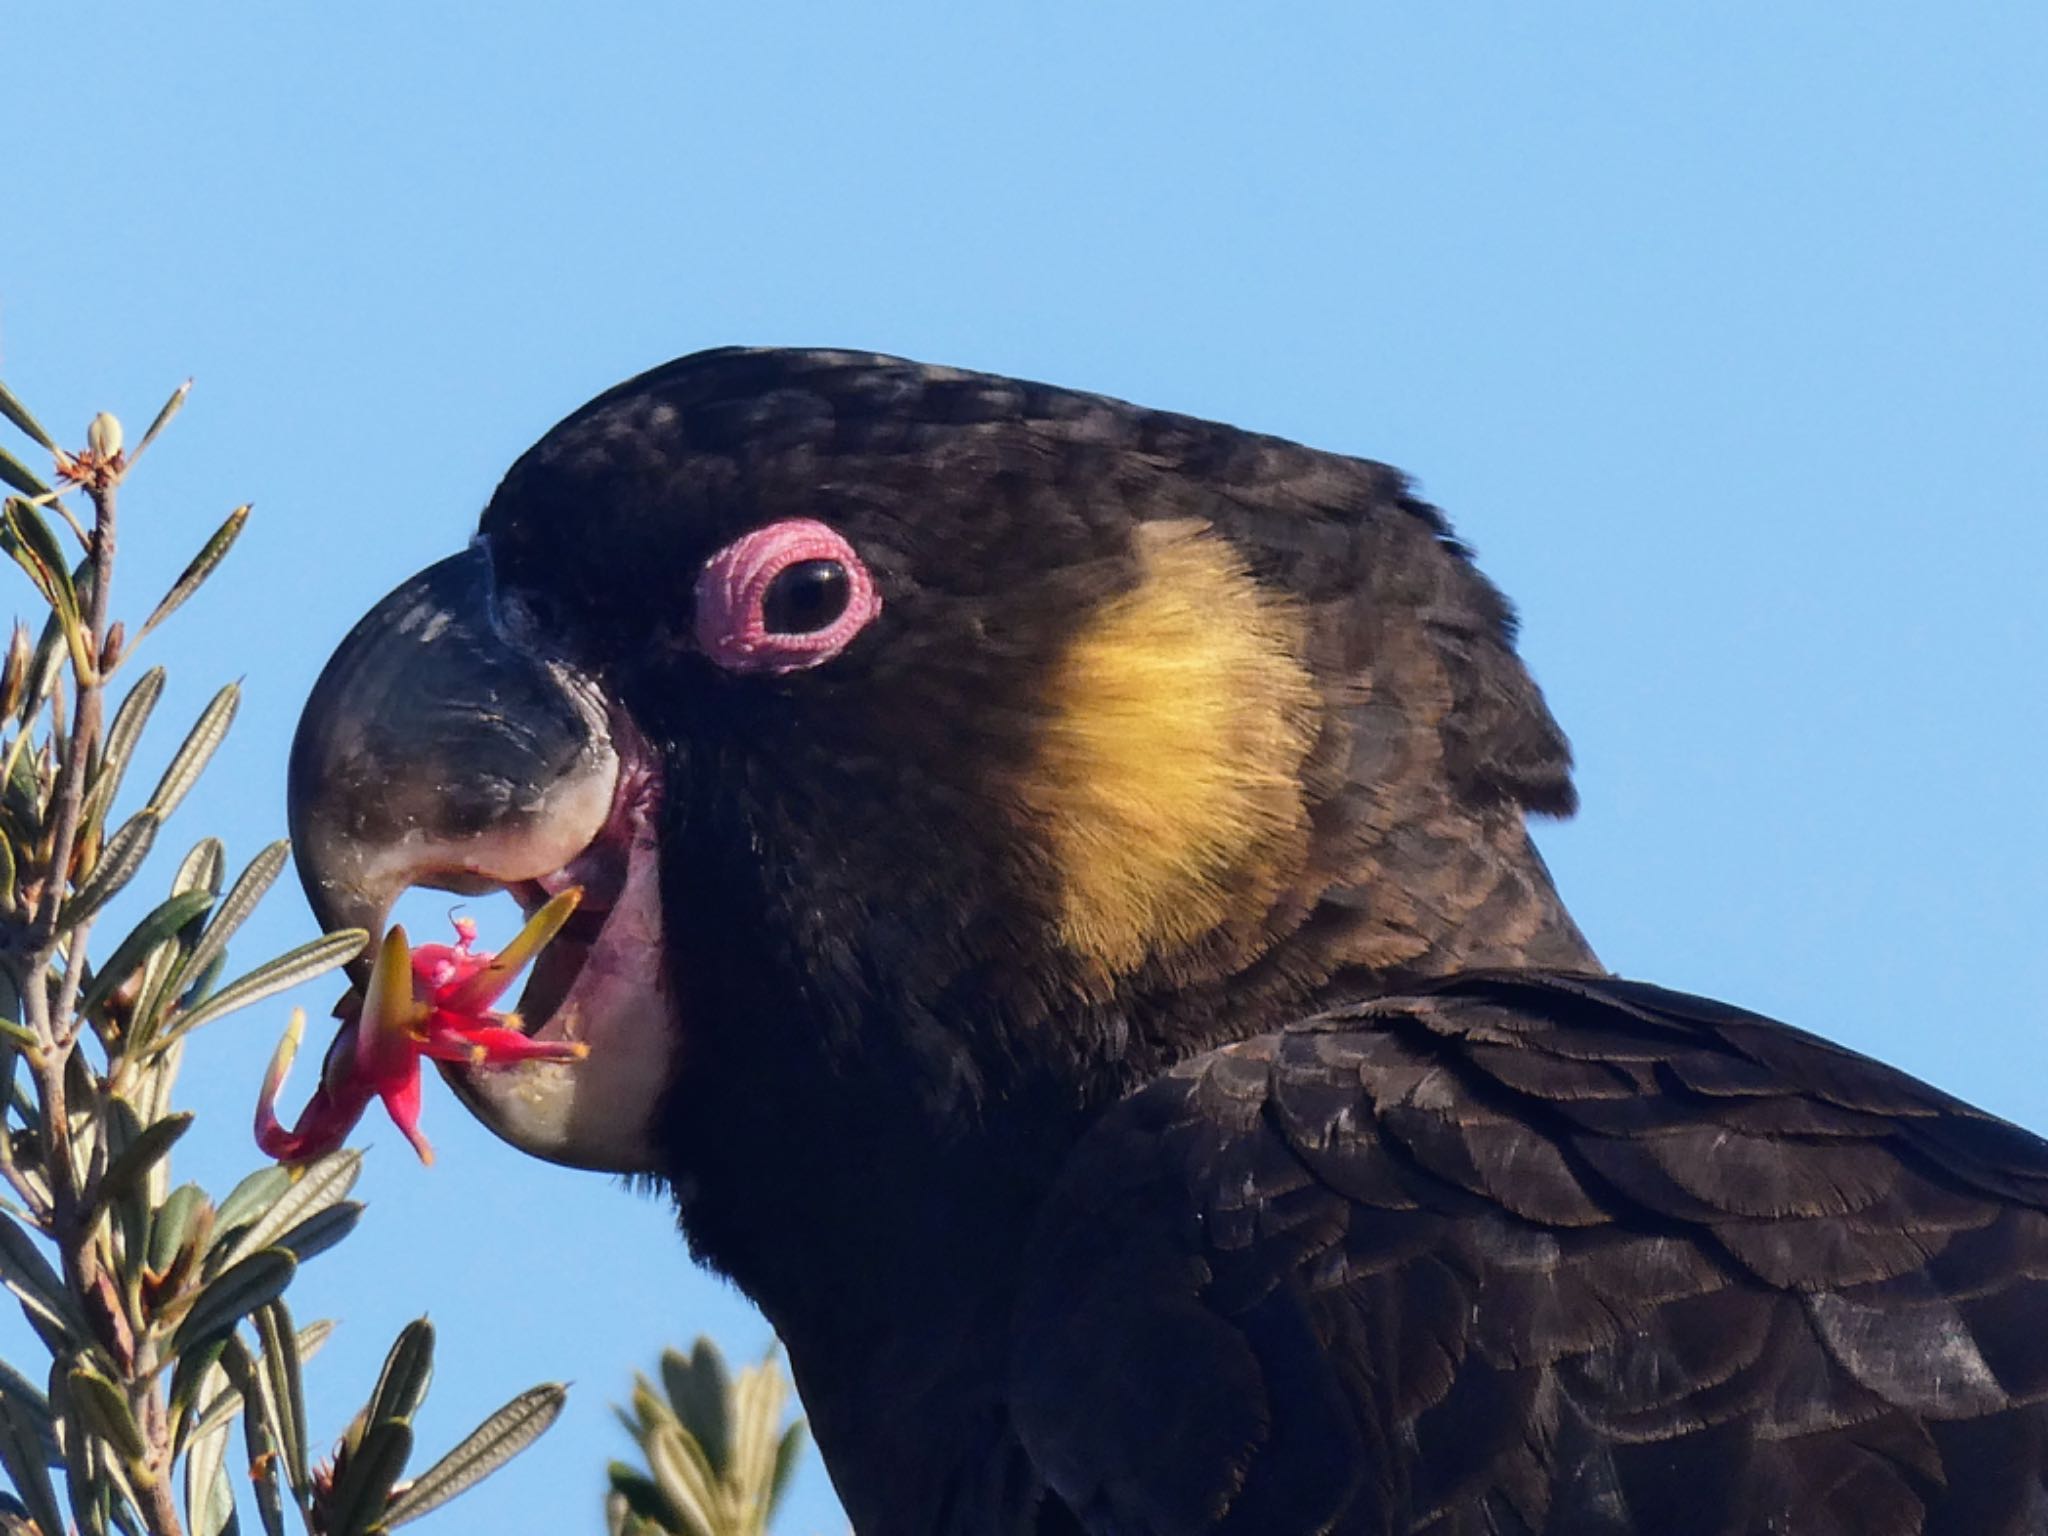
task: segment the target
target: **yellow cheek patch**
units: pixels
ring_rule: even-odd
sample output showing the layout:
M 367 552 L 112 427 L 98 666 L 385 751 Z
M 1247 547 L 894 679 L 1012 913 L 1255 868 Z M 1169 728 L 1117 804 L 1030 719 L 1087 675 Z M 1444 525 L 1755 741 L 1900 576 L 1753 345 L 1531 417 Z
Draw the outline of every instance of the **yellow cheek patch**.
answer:
M 1284 857 L 1307 837 L 1302 770 L 1316 727 L 1317 691 L 1301 657 L 1305 621 L 1288 600 L 1259 586 L 1226 540 L 1194 522 L 1160 522 L 1140 527 L 1141 580 L 1098 612 L 1063 656 L 1050 691 L 1050 719 L 1021 789 L 1048 846 L 1061 886 L 1060 934 L 1067 947 L 1118 974 L 1185 947 L 1234 918 L 1259 916 L 1276 893 Z

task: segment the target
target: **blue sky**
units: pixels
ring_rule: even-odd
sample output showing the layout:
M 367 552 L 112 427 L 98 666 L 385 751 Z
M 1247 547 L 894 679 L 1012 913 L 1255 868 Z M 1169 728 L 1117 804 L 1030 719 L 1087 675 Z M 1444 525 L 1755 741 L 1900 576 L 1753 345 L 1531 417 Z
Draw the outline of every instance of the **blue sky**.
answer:
M 399 578 L 462 543 L 500 471 L 553 421 L 604 386 L 663 359 L 722 342 L 841 344 L 1050 379 L 1393 461 L 1418 476 L 1525 612 L 1525 651 L 1577 746 L 1585 811 L 1540 836 L 1567 898 L 1610 966 L 1754 1006 L 1902 1064 L 2035 1128 L 2048 1128 L 2048 1008 L 2039 991 L 2048 825 L 2041 808 L 2048 482 L 2048 11 L 2035 4 L 1660 5 L 1591 0 L 1577 5 L 713 5 L 12 6 L 3 37 L 16 89 L 0 105 L 8 237 L 0 246 L 0 375 L 72 434 L 102 406 L 140 426 L 179 379 L 198 377 L 190 407 L 128 495 L 123 607 L 141 612 L 230 505 L 252 499 L 257 515 L 230 565 L 153 649 L 173 675 L 161 721 L 189 718 L 225 677 L 244 677 L 248 699 L 230 748 L 171 832 L 223 834 L 237 863 L 283 830 L 282 764 L 300 700 L 346 626 Z M 625 1448 L 606 1408 L 662 1343 L 708 1329 L 745 1354 L 767 1335 L 732 1291 L 692 1269 L 661 1202 L 520 1160 L 475 1131 L 436 1084 L 426 1119 L 442 1162 L 423 1172 L 388 1126 L 372 1125 L 365 1226 L 294 1288 L 296 1310 L 345 1325 L 311 1374 L 315 1423 L 337 1432 L 399 1324 L 426 1309 L 442 1329 L 443 1365 L 421 1432 L 432 1449 L 531 1380 L 573 1378 L 573 1408 L 549 1439 L 437 1528 L 596 1532 L 603 1460 Z M 205 1114 L 183 1168 L 222 1188 L 254 1161 L 245 1119 L 283 1007 L 219 1025 L 188 1065 L 186 1096 Z M 308 936 L 304 905 L 282 890 L 241 947 L 246 957 Z M 841 1528 L 814 1460 L 783 1529 Z

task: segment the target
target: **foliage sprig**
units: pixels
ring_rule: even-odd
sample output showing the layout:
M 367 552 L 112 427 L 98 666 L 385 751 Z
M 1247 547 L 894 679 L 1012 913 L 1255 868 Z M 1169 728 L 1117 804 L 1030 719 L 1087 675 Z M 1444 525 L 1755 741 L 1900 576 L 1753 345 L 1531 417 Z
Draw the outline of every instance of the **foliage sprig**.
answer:
M 241 1530 L 244 1506 L 267 1536 L 284 1536 L 287 1509 L 310 1536 L 371 1536 L 431 1511 L 507 1461 L 554 1421 L 565 1392 L 553 1384 L 523 1392 L 419 1478 L 405 1480 L 414 1416 L 430 1382 L 434 1332 L 423 1319 L 399 1334 L 373 1395 L 324 1461 L 313 1454 L 302 1373 L 332 1325 L 296 1325 L 285 1297 L 301 1265 L 348 1237 L 364 1208 L 349 1198 L 362 1155 L 347 1149 L 295 1167 L 262 1166 L 222 1198 L 172 1178 L 172 1153 L 194 1121 L 171 1102 L 184 1047 L 193 1030 L 348 962 L 369 940 L 360 930 L 322 936 L 229 979 L 228 943 L 286 865 L 285 844 L 267 846 L 229 884 L 223 844 L 203 836 L 175 866 L 165 891 L 95 965 L 89 943 L 108 905 L 140 882 L 163 828 L 228 735 L 240 694 L 232 683 L 212 698 L 140 805 L 125 807 L 126 772 L 165 687 L 161 667 L 124 678 L 136 647 L 197 592 L 229 552 L 250 516 L 246 505 L 227 514 L 129 641 L 110 605 L 123 491 L 133 467 L 183 405 L 189 384 L 175 391 L 131 454 L 115 416 L 94 416 L 81 449 L 65 450 L 3 385 L 0 414 L 34 445 L 24 457 L 0 446 L 0 548 L 27 576 L 42 610 L 38 622 L 17 623 L 0 670 L 0 1187 L 0 1276 L 50 1357 L 35 1373 L 0 1361 L 0 1458 L 16 1496 L 0 1496 L 0 1531 L 9 1536 L 217 1536 Z M 246 1489 L 238 1499 L 231 1440 L 240 1442 Z M 48 480 L 28 467 L 36 448 L 52 460 Z

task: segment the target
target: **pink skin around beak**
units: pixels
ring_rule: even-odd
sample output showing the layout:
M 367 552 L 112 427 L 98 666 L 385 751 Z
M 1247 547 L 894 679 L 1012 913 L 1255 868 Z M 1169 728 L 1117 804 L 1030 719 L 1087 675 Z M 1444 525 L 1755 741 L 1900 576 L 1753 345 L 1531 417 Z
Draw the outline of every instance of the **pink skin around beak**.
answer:
M 575 910 L 580 893 L 570 889 L 539 908 L 505 949 L 495 954 L 474 950 L 475 923 L 456 919 L 457 944 L 409 947 L 403 928 L 393 927 L 381 944 L 364 996 L 344 1000 L 341 1026 L 327 1052 L 315 1091 L 294 1128 L 286 1129 L 275 1116 L 275 1101 L 303 1034 L 303 1013 L 295 1012 L 266 1074 L 255 1115 L 255 1138 L 265 1154 L 285 1162 L 305 1161 L 338 1149 L 372 1100 L 378 1098 L 424 1162 L 432 1163 L 432 1149 L 419 1129 L 422 1058 L 485 1066 L 531 1060 L 574 1060 L 586 1054 L 582 1043 L 535 1040 L 518 1030 L 515 1019 L 490 1008 Z

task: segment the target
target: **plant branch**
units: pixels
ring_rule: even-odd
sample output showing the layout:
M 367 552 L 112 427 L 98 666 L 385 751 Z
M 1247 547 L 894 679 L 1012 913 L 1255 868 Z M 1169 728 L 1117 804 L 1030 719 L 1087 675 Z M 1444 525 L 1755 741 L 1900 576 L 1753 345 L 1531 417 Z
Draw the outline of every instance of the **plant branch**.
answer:
M 77 706 L 58 791 L 58 814 L 51 875 L 37 932 L 44 948 L 54 947 L 58 914 L 79 832 L 90 756 L 100 741 L 104 690 L 99 665 L 106 639 L 116 541 L 117 469 L 88 488 L 95 514 L 90 553 L 91 593 L 85 620 L 87 671 L 76 678 Z M 70 1044 L 79 1024 L 72 1015 L 82 974 L 89 920 L 80 923 L 70 936 L 64 980 L 53 1010 L 52 1027 L 65 1029 L 64 1035 L 51 1037 L 61 1046 Z

